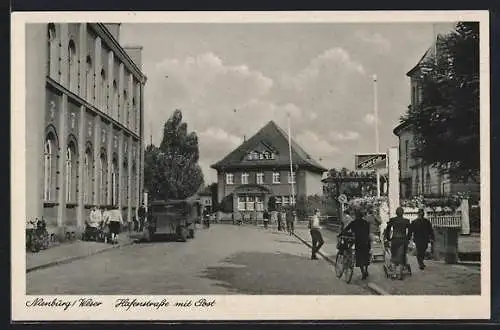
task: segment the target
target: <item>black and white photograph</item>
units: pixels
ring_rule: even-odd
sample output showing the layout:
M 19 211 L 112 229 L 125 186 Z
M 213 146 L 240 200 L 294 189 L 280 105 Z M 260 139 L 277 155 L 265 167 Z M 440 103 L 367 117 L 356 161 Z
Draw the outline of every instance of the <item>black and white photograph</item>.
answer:
M 69 313 L 94 312 L 90 309 L 71 311 L 68 300 L 89 297 L 84 308 L 105 307 L 110 318 L 141 318 L 142 309 L 158 318 L 180 312 L 176 318 L 211 318 L 209 309 L 216 309 L 219 318 L 260 318 L 333 318 L 392 314 L 373 299 L 418 299 L 417 312 L 407 318 L 439 315 L 439 308 L 447 317 L 477 315 L 479 308 L 489 308 L 489 157 L 488 12 L 393 13 L 324 14 L 247 14 L 241 13 L 158 16 L 151 14 L 74 13 L 62 14 L 17 14 L 13 59 L 19 69 L 14 75 L 13 132 L 13 187 L 12 250 L 14 290 L 20 315 L 62 313 L 54 318 L 69 318 Z M 324 304 L 331 298 L 350 312 L 337 315 Z M 116 299 L 136 299 L 137 309 L 119 309 Z M 142 303 L 148 296 L 168 304 L 173 309 L 167 312 L 153 303 Z M 95 317 L 105 319 L 105 311 L 95 309 Z M 253 299 L 245 310 L 244 298 Z

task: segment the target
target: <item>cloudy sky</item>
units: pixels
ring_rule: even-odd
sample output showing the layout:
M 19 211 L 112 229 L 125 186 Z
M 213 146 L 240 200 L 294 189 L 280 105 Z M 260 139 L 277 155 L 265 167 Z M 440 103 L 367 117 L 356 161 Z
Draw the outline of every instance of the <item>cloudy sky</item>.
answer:
M 286 130 L 288 112 L 291 117 L 292 136 L 309 153 L 327 168 L 344 166 L 353 169 L 354 153 L 375 151 L 373 74 L 377 75 L 380 141 L 380 150 L 385 151 L 388 147 L 398 145 L 392 131 L 410 102 L 410 88 L 406 72 L 413 67 L 432 43 L 434 31 L 444 32 L 450 29 L 450 24 L 381 23 L 377 24 L 333 23 L 299 23 L 209 24 L 173 23 L 169 24 L 123 24 L 120 36 L 121 44 L 138 44 L 143 46 L 143 70 L 148 78 L 145 94 L 146 135 L 148 144 L 152 128 L 153 143 L 158 144 L 162 137 L 163 124 L 176 108 L 181 109 L 189 129 L 197 132 L 200 144 L 201 162 L 207 184 L 214 181 L 216 172 L 209 167 L 238 146 L 245 136 L 250 137 L 271 119 Z

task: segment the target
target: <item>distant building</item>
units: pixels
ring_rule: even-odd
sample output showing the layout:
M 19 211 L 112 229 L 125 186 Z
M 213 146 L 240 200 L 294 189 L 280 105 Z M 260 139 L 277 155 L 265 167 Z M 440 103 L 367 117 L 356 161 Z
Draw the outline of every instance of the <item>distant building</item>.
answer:
M 479 183 L 463 183 L 454 181 L 450 179 L 449 175 L 440 173 L 439 169 L 433 168 L 431 164 L 425 164 L 419 159 L 412 155 L 414 148 L 414 135 L 407 123 L 403 122 L 396 127 L 393 132 L 399 139 L 399 156 L 400 178 L 400 194 L 402 198 L 409 198 L 420 195 L 429 196 L 447 196 L 460 192 L 469 191 L 475 194 L 479 192 Z M 422 92 L 422 82 L 421 78 L 423 71 L 422 63 L 435 55 L 436 51 L 439 51 L 434 44 L 422 57 L 419 62 L 406 74 L 410 78 L 411 92 L 411 103 L 408 107 L 416 107 L 421 103 L 424 96 Z M 442 38 L 439 34 L 436 38 Z
M 232 197 L 232 209 L 236 212 L 260 219 L 270 197 L 275 195 L 277 207 L 283 206 L 294 205 L 296 197 L 307 196 L 317 194 L 322 194 L 322 176 L 326 169 L 318 163 L 297 144 L 292 139 L 292 160 L 294 171 L 290 174 L 290 164 L 288 135 L 271 120 L 253 136 L 245 141 L 238 147 L 221 160 L 211 167 L 217 170 L 218 184 L 218 203 L 228 196 Z M 295 197 L 291 193 L 291 183 L 294 183 Z
M 208 212 L 212 212 L 213 208 L 212 207 L 212 198 L 213 200 L 212 194 L 211 187 L 207 187 L 201 191 L 197 194 L 199 198 L 199 200 L 203 210 Z
M 125 47 L 119 44 L 120 24 L 80 23 L 31 24 L 27 37 L 26 72 L 27 103 L 26 107 L 28 151 L 27 158 L 27 212 L 30 218 L 43 216 L 50 230 L 61 234 L 81 231 L 92 207 L 114 206 L 121 210 L 125 221 L 131 220 L 141 202 L 141 195 L 143 188 L 143 112 L 145 77 L 141 70 L 141 47 Z

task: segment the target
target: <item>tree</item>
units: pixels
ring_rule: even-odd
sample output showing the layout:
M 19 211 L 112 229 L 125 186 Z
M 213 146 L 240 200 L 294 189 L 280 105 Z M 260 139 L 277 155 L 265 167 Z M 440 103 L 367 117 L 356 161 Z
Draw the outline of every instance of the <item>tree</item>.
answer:
M 411 107 L 401 121 L 406 122 L 415 135 L 414 141 L 415 147 L 413 156 L 420 158 L 424 164 L 428 164 L 440 169 L 442 173 L 448 173 L 452 179 L 460 181 L 477 180 L 480 166 L 479 79 L 479 23 L 473 22 L 459 22 L 454 31 L 443 37 L 438 38 L 436 46 L 436 54 L 423 61 L 420 71 L 420 77 L 422 85 L 422 100 L 417 106 Z
M 161 183 L 164 178 L 162 171 L 163 160 L 162 160 L 159 148 L 151 144 L 146 148 L 144 156 L 144 186 L 148 191 L 151 199 L 160 199 L 160 191 Z
M 212 204 L 213 208 L 212 209 L 213 212 L 218 211 L 217 207 L 218 199 L 218 187 L 217 183 L 213 183 L 208 186 L 208 187 L 211 194 Z
M 147 147 L 145 154 L 145 185 L 155 199 L 183 199 L 195 194 L 203 183 L 203 172 L 198 164 L 199 158 L 198 138 L 195 132 L 188 133 L 187 124 L 182 121 L 182 114 L 180 110 L 175 110 L 171 117 L 165 122 L 163 137 L 159 148 L 153 145 Z
M 276 211 L 276 198 L 273 194 L 272 196 L 270 196 L 268 200 L 268 204 L 267 207 L 268 211 L 273 212 L 271 211 Z

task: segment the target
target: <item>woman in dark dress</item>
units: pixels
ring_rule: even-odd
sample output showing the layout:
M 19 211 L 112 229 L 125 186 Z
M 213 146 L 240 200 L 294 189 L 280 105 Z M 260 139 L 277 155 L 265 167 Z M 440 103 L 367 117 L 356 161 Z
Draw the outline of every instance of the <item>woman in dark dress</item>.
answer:
M 356 266 L 360 268 L 362 275 L 363 280 L 368 277 L 368 267 L 370 260 L 370 250 L 371 246 L 370 237 L 370 225 L 363 217 L 363 213 L 359 210 L 355 210 L 355 219 L 351 222 L 344 228 L 343 233 L 346 233 L 350 231 L 354 234 L 355 242 L 355 248 Z

